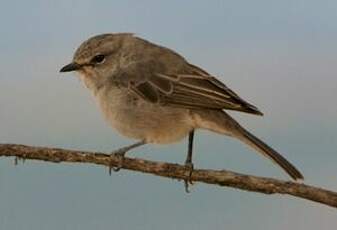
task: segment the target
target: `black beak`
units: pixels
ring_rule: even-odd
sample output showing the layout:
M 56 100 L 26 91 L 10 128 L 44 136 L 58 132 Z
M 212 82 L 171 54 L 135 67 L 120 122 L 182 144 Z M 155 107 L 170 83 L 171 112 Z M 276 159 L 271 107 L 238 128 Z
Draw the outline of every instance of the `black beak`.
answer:
M 81 67 L 82 66 L 74 62 L 72 63 L 71 63 L 67 65 L 62 68 L 61 68 L 60 72 L 69 72 L 79 70 Z

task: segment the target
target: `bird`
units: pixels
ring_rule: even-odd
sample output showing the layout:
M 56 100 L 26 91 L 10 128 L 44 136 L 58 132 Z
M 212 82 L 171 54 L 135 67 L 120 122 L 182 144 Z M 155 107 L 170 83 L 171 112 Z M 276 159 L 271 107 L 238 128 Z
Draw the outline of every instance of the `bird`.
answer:
M 188 145 L 185 165 L 190 171 L 190 177 L 193 171 L 193 164 L 192 160 L 194 133 L 199 129 L 207 130 L 237 139 L 269 159 L 284 170 L 293 180 L 304 179 L 299 170 L 275 150 L 244 128 L 230 115 L 226 111 L 231 110 L 259 116 L 264 115 L 257 107 L 247 102 L 218 79 L 201 68 L 188 62 L 184 57 L 173 50 L 146 40 L 131 33 L 108 33 L 94 36 L 86 40 L 77 48 L 70 63 L 61 68 L 60 72 L 77 72 L 80 79 L 93 95 L 97 102 L 107 122 L 122 135 L 138 141 L 133 144 L 116 150 L 111 153 L 120 157 L 120 165 L 114 170 L 118 171 L 122 166 L 122 161 L 126 153 L 130 150 L 146 144 L 168 144 L 180 141 L 188 136 Z

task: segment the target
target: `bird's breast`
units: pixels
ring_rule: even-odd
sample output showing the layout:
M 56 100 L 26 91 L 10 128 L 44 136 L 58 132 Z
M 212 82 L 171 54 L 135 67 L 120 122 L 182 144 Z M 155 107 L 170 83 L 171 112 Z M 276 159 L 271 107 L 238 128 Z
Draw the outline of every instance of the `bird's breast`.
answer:
M 188 110 L 157 105 L 145 101 L 133 95 L 126 89 L 116 87 L 108 90 L 101 90 L 96 96 L 100 107 L 106 119 L 110 124 L 114 128 L 120 133 L 127 137 L 146 141 L 152 143 L 164 144 L 178 141 L 185 137 L 193 128 L 190 118 Z

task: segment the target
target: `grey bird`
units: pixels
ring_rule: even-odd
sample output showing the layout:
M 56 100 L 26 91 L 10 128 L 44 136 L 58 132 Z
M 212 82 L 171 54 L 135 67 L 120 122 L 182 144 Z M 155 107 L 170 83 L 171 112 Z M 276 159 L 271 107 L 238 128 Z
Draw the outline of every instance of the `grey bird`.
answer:
M 255 106 L 245 101 L 219 80 L 202 69 L 189 63 L 183 57 L 172 50 L 152 43 L 129 33 L 118 33 L 114 34 L 104 34 L 95 36 L 82 43 L 75 53 L 72 62 L 62 68 L 59 72 L 77 71 L 81 79 L 94 96 L 106 119 L 118 132 L 125 136 L 140 141 L 132 145 L 120 149 L 112 153 L 118 154 L 122 159 L 127 151 L 141 145 L 149 143 L 166 144 L 178 141 L 189 135 L 187 156 L 185 165 L 193 171 L 192 156 L 193 138 L 195 129 L 205 129 L 236 138 L 270 159 L 279 166 L 295 180 L 303 178 L 302 174 L 289 162 L 277 152 L 245 129 L 228 114 L 223 110 L 233 110 L 256 115 L 263 115 Z

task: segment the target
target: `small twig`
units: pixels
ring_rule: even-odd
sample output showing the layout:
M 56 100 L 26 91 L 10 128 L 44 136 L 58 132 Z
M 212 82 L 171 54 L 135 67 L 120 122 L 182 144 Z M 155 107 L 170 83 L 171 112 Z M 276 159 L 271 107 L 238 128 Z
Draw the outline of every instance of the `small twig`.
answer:
M 184 166 L 176 164 L 161 162 L 157 162 L 140 159 L 128 158 L 124 158 L 122 168 L 125 169 L 147 173 L 159 176 L 182 180 L 191 180 L 205 183 L 231 187 L 243 190 L 257 192 L 267 194 L 286 194 L 306 199 L 333 207 L 337 208 L 337 193 L 323 189 L 299 183 L 274 179 L 241 174 L 225 170 L 214 170 L 194 169 L 192 176 L 189 178 L 190 170 Z M 116 166 L 120 163 L 118 157 L 114 157 L 103 153 L 78 151 L 43 147 L 37 147 L 13 144 L 0 144 L 0 156 L 11 156 L 24 159 L 39 160 L 57 163 L 63 162 L 82 163 L 88 163 L 107 166 L 107 167 Z

